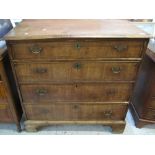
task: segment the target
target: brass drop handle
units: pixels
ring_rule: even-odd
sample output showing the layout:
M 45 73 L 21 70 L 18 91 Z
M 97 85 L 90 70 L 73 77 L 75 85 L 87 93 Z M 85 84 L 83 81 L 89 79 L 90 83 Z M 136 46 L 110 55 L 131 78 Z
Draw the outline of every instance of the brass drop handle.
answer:
M 47 69 L 45 68 L 36 68 L 34 71 L 37 73 L 42 73 L 40 74 L 45 73 L 47 72 Z
M 80 49 L 81 47 L 80 43 L 76 43 L 75 46 L 77 49 Z
M 42 96 L 46 95 L 48 91 L 45 89 L 37 89 L 36 92 L 37 95 Z
M 75 63 L 73 67 L 78 70 L 79 68 L 80 70 L 82 66 L 81 63 Z
M 112 114 L 112 110 L 106 110 L 108 111 L 104 111 L 104 116 L 107 118 L 111 118 Z
M 2 105 L 4 104 L 0 105 L 0 110 L 2 110 L 6 109 L 6 105 Z
M 122 52 L 127 50 L 128 48 L 128 46 L 126 45 L 120 44 L 122 45 L 116 45 L 112 47 L 118 52 Z
M 121 67 L 113 67 L 111 68 L 113 73 L 116 74 L 117 74 L 121 72 Z
M 31 46 L 33 47 L 29 47 L 30 52 L 34 53 L 35 54 L 39 54 L 43 49 L 40 47 L 36 45 Z

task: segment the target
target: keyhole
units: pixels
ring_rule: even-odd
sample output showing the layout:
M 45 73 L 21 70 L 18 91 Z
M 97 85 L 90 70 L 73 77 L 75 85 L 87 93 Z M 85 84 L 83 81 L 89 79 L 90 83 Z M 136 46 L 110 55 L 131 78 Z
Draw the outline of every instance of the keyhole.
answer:
M 79 43 L 77 43 L 76 46 L 77 49 L 81 49 L 79 48 L 81 47 Z

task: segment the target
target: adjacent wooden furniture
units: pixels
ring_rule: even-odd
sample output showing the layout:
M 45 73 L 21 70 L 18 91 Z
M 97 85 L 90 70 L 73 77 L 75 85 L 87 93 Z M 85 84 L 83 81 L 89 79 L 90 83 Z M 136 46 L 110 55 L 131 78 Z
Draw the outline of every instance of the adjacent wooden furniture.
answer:
M 155 41 L 150 41 L 147 51 L 142 62 L 142 64 L 140 69 L 135 87 L 133 94 L 133 96 L 130 103 L 130 107 L 133 117 L 134 118 L 136 127 L 140 128 L 144 126 L 145 125 L 155 123 Z
M 9 54 L 15 79 L 26 120 L 25 123 L 25 127 L 27 131 L 35 131 L 40 127 L 55 124 L 101 124 L 111 126 L 114 132 L 123 132 L 125 125 L 125 118 L 130 97 L 142 58 L 147 46 L 149 35 L 137 28 L 131 23 L 127 21 L 115 20 L 24 20 L 21 24 L 14 29 L 5 37 L 9 50 Z
M 18 95 L 17 89 L 16 88 L 14 79 L 13 74 L 11 70 L 11 67 L 6 49 L 1 49 L 0 47 L 0 122 L 5 123 L 16 123 L 18 132 L 19 131 L 21 131 L 20 121 L 22 116 L 22 111 L 19 98 Z

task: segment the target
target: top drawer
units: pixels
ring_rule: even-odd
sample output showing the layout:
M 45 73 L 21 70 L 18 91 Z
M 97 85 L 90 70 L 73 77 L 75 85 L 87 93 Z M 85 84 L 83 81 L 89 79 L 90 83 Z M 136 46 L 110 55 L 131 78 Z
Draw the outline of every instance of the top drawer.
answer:
M 127 41 L 129 40 L 121 41 L 120 40 L 114 41 L 92 41 L 86 40 L 88 41 L 65 40 L 67 41 L 62 41 L 52 42 L 54 41 L 48 42 L 40 42 L 26 43 L 22 43 L 12 44 L 12 55 L 13 59 L 38 59 L 36 60 L 43 59 L 90 59 L 94 59 L 101 58 L 99 59 L 106 58 L 139 58 L 143 55 L 142 54 L 143 41 Z

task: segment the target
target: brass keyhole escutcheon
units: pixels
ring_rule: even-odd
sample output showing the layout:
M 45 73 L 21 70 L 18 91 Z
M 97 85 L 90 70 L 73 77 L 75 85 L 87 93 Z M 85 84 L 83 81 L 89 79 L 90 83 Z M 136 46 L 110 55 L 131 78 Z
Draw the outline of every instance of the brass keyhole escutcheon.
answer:
M 76 43 L 75 47 L 77 48 L 75 49 L 80 49 L 81 47 L 80 43 Z
M 74 68 L 78 70 L 81 69 L 82 65 L 81 63 L 75 63 L 74 66 Z

